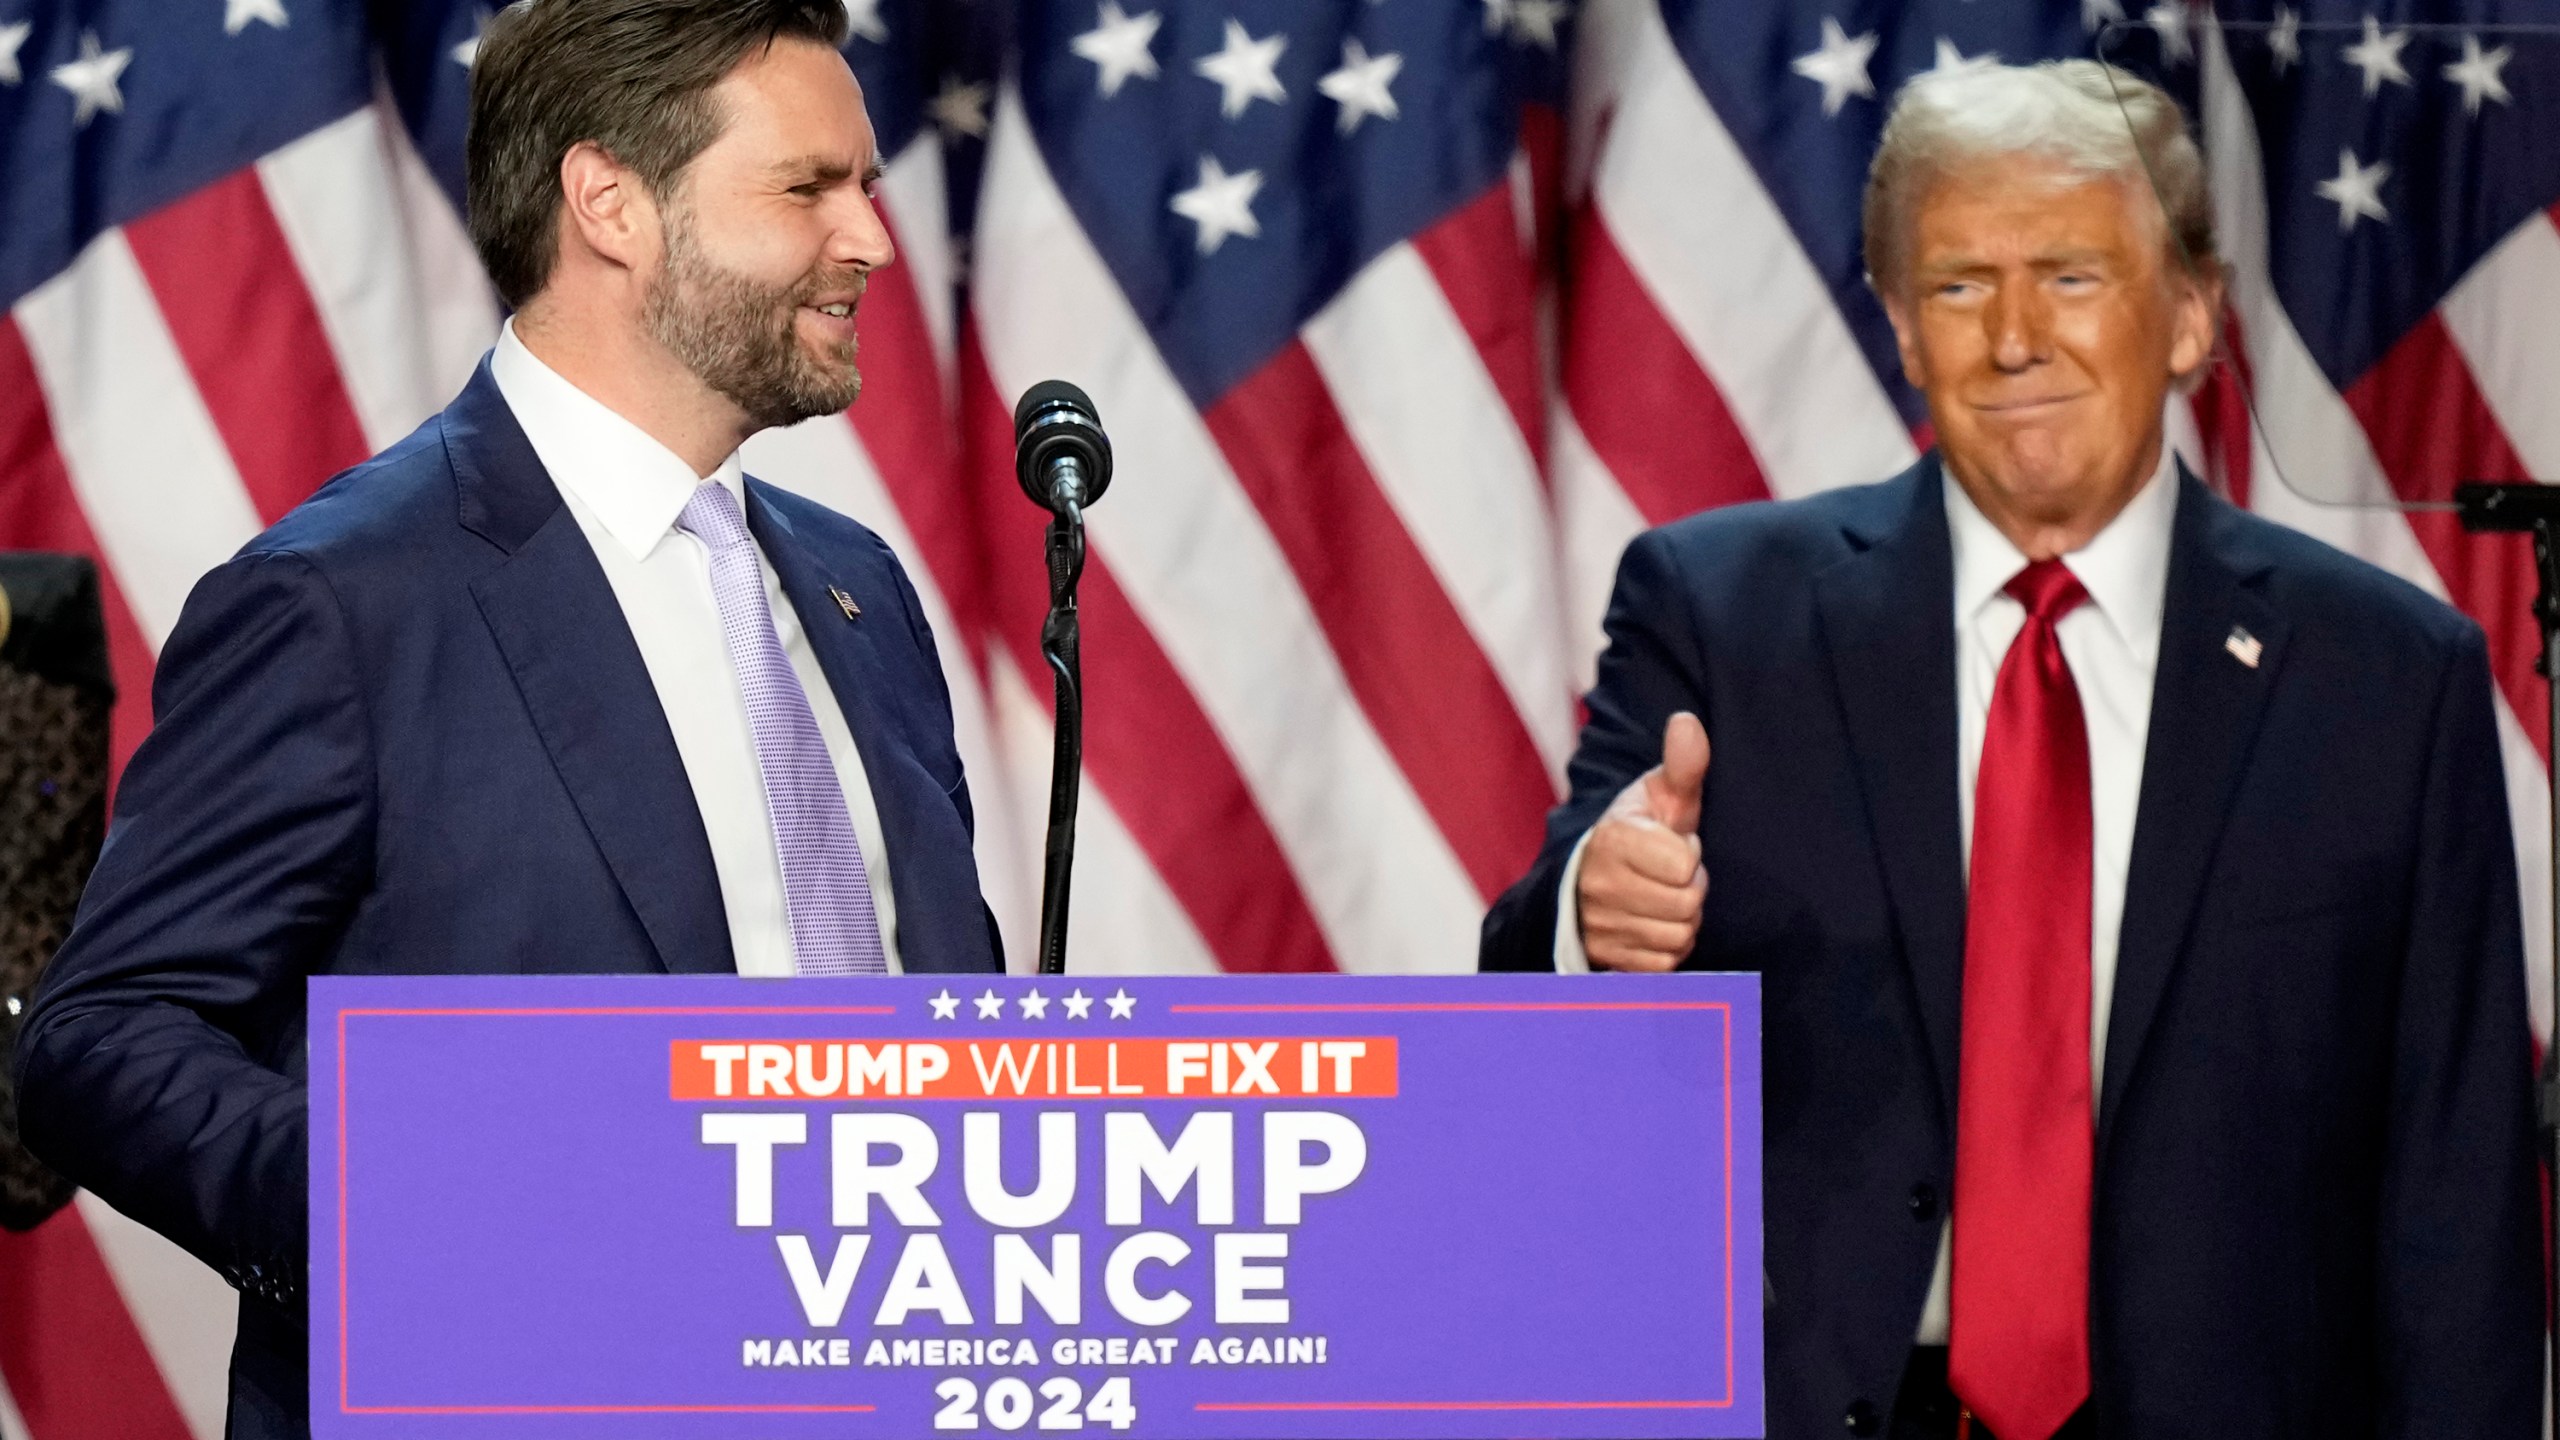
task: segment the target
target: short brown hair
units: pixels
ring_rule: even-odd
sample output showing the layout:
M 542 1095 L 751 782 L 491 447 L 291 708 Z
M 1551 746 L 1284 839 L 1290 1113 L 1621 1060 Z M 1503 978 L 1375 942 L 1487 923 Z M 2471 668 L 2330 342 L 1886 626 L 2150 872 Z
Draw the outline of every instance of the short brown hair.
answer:
M 785 37 L 836 47 L 850 28 L 843 0 L 518 0 L 488 24 L 474 58 L 465 163 L 468 227 L 485 267 L 504 302 L 519 308 L 546 285 L 557 256 L 557 218 L 563 202 L 560 162 L 574 145 L 590 141 L 638 173 L 654 195 L 664 197 L 689 163 L 717 137 L 723 123 L 707 93 L 747 55 Z

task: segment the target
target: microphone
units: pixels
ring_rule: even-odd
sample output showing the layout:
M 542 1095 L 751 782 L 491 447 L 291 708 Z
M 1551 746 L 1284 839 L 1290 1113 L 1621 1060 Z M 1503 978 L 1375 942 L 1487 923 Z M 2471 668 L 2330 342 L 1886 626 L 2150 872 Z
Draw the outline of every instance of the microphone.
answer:
M 1022 396 L 1016 410 L 1017 477 L 1026 495 L 1036 504 L 1058 515 L 1090 505 L 1106 491 L 1113 471 L 1113 451 L 1090 398 L 1077 386 L 1061 380 L 1048 380 L 1034 386 Z

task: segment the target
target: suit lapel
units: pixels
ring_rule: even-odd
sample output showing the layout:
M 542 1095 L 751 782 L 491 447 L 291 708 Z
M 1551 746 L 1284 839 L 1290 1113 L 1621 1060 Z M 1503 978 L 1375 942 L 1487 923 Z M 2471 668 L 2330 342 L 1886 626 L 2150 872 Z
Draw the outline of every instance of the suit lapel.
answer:
M 709 843 L 681 759 L 636 642 L 592 548 L 501 399 L 485 364 L 446 415 L 443 434 L 460 493 L 463 525 L 510 553 L 506 560 L 471 585 L 476 600 L 558 774 L 666 970 L 729 973 L 735 966 Z
M 2263 569 L 2235 552 L 2236 519 L 2198 481 L 2182 472 L 2165 596 L 2164 614 L 2104 1061 L 2099 1129 L 2109 1133 L 2180 955 L 2270 692 L 2286 652 L 2287 624 L 2249 585 Z M 2257 642 L 2254 664 L 2244 663 L 2227 648 L 2237 626 Z
M 1961 999 L 1964 905 L 1959 826 L 1952 556 L 1937 465 L 1924 459 L 1884 494 L 1902 500 L 1871 528 L 1849 527 L 1849 539 L 1860 551 L 1820 573 L 1814 583 L 1820 625 L 1912 985 L 1938 1070 L 1944 1114 L 1953 1117 Z
M 748 512 L 751 528 L 807 635 L 861 757 L 883 832 L 895 900 L 900 964 L 910 973 L 993 969 L 970 840 L 951 797 L 918 759 L 913 745 L 897 724 L 900 679 L 883 655 L 876 626 L 904 626 L 904 600 L 887 565 L 858 554 L 841 557 L 859 568 L 831 575 L 803 541 L 786 512 L 770 500 L 761 482 L 750 482 Z M 859 608 L 859 617 L 846 614 L 839 590 Z

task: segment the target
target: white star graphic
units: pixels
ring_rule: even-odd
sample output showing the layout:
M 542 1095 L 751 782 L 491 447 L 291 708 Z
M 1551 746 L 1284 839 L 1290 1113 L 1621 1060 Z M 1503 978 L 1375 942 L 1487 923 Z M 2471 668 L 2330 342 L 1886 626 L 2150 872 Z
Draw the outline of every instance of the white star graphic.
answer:
M 2119 0 L 2082 0 L 2081 9 L 2084 30 L 2094 33 L 2110 22 L 2122 21 L 2125 17 Z
M 2300 61 L 2300 14 L 2290 7 L 2279 5 L 2276 10 L 2274 22 L 2268 33 L 2267 43 L 2272 59 L 2273 70 L 2279 76 Z
M 50 73 L 51 81 L 76 97 L 75 127 L 85 127 L 100 110 L 119 114 L 123 107 L 119 78 L 129 64 L 133 53 L 131 46 L 103 52 L 94 30 L 81 32 L 79 59 L 55 66 Z
M 928 1000 L 935 1020 L 955 1019 L 959 1001 L 947 988 Z
M 1004 1007 L 1004 999 L 991 989 L 974 999 L 973 1003 L 981 1020 L 990 1020 L 1000 1018 Z
M 889 32 L 879 13 L 881 0 L 849 0 L 848 9 L 850 35 L 878 44 L 887 43 Z
M 1117 991 L 1106 1001 L 1110 1014 L 1110 1018 L 1117 1019 L 1132 1018 L 1136 1001 L 1123 989 Z
M 1948 75 L 1996 67 L 2000 61 L 1995 51 L 1967 58 L 1950 38 L 1940 37 L 1935 44 L 1935 60 L 1930 73 Z
M 466 69 L 473 68 L 481 38 L 490 17 L 485 8 L 476 12 L 473 31 L 470 37 L 454 45 L 448 53 L 451 58 Z
M 2411 79 L 2399 55 L 2410 39 L 2408 31 L 2383 32 L 2374 17 L 2368 15 L 2364 21 L 2364 39 L 2342 52 L 2345 62 L 2363 71 L 2363 93 L 2369 99 L 2377 95 L 2383 82 L 2410 85 Z
M 964 82 L 957 75 L 947 77 L 940 92 L 927 105 L 928 114 L 947 139 L 985 137 L 989 129 L 988 105 L 992 97 L 992 86 L 984 82 Z
M 2512 103 L 2512 96 L 2503 79 L 2502 70 L 2512 57 L 2512 46 L 2502 46 L 2484 52 L 2476 36 L 2464 35 L 2464 52 L 2462 60 L 2444 67 L 2443 75 L 2463 90 L 2466 114 L 2479 115 L 2484 98 L 2507 106 Z
M 1202 255 L 1213 254 L 1231 235 L 1259 238 L 1259 223 L 1250 206 L 1264 182 L 1260 170 L 1249 170 L 1229 176 L 1213 156 L 1202 156 L 1198 182 L 1193 188 L 1175 194 L 1170 201 L 1171 210 L 1198 225 L 1198 250 Z
M 237 36 L 253 21 L 263 22 L 276 29 L 285 29 L 288 24 L 288 16 L 282 0 L 226 0 L 224 30 L 227 35 Z
M 1096 28 L 1075 36 L 1069 45 L 1073 53 L 1098 65 L 1100 94 L 1106 98 L 1115 96 L 1130 77 L 1154 78 L 1160 73 L 1150 46 L 1162 21 L 1160 12 L 1150 11 L 1131 17 L 1113 0 L 1101 0 Z
M 1512 0 L 1511 30 L 1515 41 L 1536 46 L 1551 53 L 1558 48 L 1558 25 L 1570 14 L 1570 7 L 1562 0 Z
M 2191 63 L 2194 56 L 2193 38 L 2189 29 L 2191 18 L 2183 3 L 2171 3 L 2166 0 L 2145 11 L 2144 20 L 2158 37 L 2164 62 L 2175 64 Z
M 1286 91 L 1276 76 L 1275 66 L 1289 43 L 1285 33 L 1277 32 L 1260 40 L 1253 39 L 1239 21 L 1227 20 L 1223 49 L 1194 63 L 1196 73 L 1218 84 L 1222 90 L 1221 113 L 1230 120 L 1241 116 L 1257 98 L 1277 103 L 1286 100 Z
M 1022 1016 L 1031 1019 L 1044 1019 L 1049 1002 L 1048 998 L 1033 990 L 1019 997 L 1017 1002 Z
M 1086 996 L 1079 987 L 1061 1001 L 1068 1019 L 1087 1019 L 1093 1002 L 1093 997 Z
M 18 60 L 19 51 L 32 32 L 32 22 L 17 22 L 0 26 L 0 84 L 19 85 L 23 79 Z
M 1794 73 L 1818 83 L 1823 89 L 1823 108 L 1825 116 L 1836 116 L 1852 95 L 1872 98 L 1876 92 L 1867 68 L 1879 39 L 1873 31 L 1853 38 L 1846 34 L 1837 20 L 1826 16 L 1822 21 L 1822 42 L 1818 49 L 1792 61 Z
M 1375 116 L 1388 121 L 1399 119 L 1399 108 L 1389 88 L 1404 62 L 1395 52 L 1371 58 L 1357 39 L 1347 39 L 1344 43 L 1342 67 L 1322 77 L 1316 85 L 1320 93 L 1339 104 L 1338 129 L 1344 135 L 1354 132 L 1366 117 Z
M 2360 165 L 2351 149 L 2341 148 L 2339 175 L 2318 183 L 2316 193 L 2339 206 L 2341 232 L 2351 231 L 2360 219 L 2368 217 L 2388 224 L 2389 215 L 2379 196 L 2379 188 L 2392 170 L 2387 162 L 2378 161 L 2369 167 Z

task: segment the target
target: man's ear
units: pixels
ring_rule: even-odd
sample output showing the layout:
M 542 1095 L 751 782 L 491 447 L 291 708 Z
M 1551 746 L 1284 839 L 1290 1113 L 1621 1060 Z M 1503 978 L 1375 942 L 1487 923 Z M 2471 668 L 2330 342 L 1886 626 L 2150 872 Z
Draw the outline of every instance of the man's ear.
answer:
M 2218 261 L 2204 260 L 2198 273 L 2173 277 L 2171 283 L 2179 287 L 2174 311 L 2170 374 L 2181 384 L 2197 379 L 2212 359 L 2225 293 L 2224 275 Z
M 653 264 L 659 239 L 659 219 L 654 202 L 638 175 L 592 141 L 581 141 L 565 152 L 559 169 L 563 196 L 563 245 L 575 245 L 621 268 L 638 271 Z
M 1885 284 L 1880 284 L 1871 274 L 1869 282 L 1884 308 L 1894 333 L 1904 378 L 1916 389 L 1926 390 L 1928 382 L 1925 361 L 1917 342 L 1916 320 L 1911 310 L 1908 296 Z

